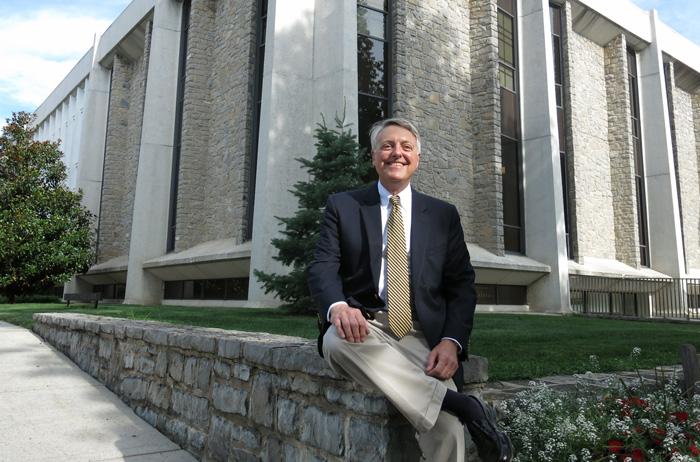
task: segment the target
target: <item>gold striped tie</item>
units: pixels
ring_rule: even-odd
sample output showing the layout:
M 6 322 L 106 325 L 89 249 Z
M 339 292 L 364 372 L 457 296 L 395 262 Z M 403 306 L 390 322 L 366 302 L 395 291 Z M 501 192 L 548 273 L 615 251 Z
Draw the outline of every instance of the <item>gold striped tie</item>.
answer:
M 387 233 L 387 299 L 389 326 L 391 331 L 400 339 L 410 331 L 412 327 L 410 287 L 404 225 L 398 196 L 393 194 L 390 199 L 393 208 L 388 218 Z

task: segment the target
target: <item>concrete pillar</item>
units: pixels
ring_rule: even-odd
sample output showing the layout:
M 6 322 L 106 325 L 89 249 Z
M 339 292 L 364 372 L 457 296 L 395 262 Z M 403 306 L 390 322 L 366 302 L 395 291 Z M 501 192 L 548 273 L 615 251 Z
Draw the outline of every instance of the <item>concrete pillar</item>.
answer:
M 273 258 L 278 252 L 271 244 L 271 240 L 279 235 L 280 223 L 275 217 L 290 217 L 297 209 L 297 200 L 288 192 L 294 183 L 306 177 L 295 157 L 313 157 L 314 148 L 312 135 L 318 115 L 313 112 L 325 106 L 318 97 L 315 104 L 309 104 L 314 98 L 314 53 L 314 28 L 315 0 L 302 0 L 291 2 L 280 0 L 271 0 L 268 5 L 267 34 L 258 143 L 255 201 L 252 238 L 249 293 L 248 298 L 251 303 L 263 306 L 273 306 L 279 303 L 272 294 L 266 294 L 252 271 L 257 270 L 276 273 L 284 273 L 288 270 Z M 334 72 L 329 64 L 320 64 L 325 70 L 323 79 L 330 95 L 333 74 L 344 75 L 342 68 Z M 338 94 L 342 96 L 342 88 L 338 88 Z M 329 51 L 327 57 L 335 55 Z
M 313 111 L 311 116 L 314 121 L 320 121 L 320 114 L 324 115 L 328 125 L 333 127 L 335 114 L 341 115 L 345 108 L 345 124 L 352 124 L 353 134 L 358 134 L 358 104 L 357 57 L 357 3 L 340 0 L 316 0 L 315 5 L 313 33 L 314 37 L 313 92 Z
M 152 37 L 146 89 L 131 233 L 125 303 L 140 304 L 159 304 L 162 298 L 162 281 L 142 268 L 142 262 L 163 255 L 166 251 L 168 218 L 170 206 L 170 187 L 174 132 L 181 25 L 182 2 L 170 0 L 156 0 L 153 21 Z
M 669 116 L 662 55 L 657 36 L 658 19 L 656 11 L 652 9 L 650 16 L 652 43 L 638 54 L 638 74 L 640 90 L 640 105 L 648 218 L 651 268 L 673 277 L 681 277 L 685 275 L 680 220 Z
M 570 312 L 567 251 L 566 246 L 565 224 L 554 85 L 553 51 L 549 10 L 549 2 L 545 0 L 534 0 L 530 2 L 520 2 L 519 16 L 521 57 L 520 94 L 522 121 L 522 144 L 526 246 L 526 255 L 551 266 L 551 273 L 537 281 L 528 288 L 528 303 L 533 311 L 556 312 Z

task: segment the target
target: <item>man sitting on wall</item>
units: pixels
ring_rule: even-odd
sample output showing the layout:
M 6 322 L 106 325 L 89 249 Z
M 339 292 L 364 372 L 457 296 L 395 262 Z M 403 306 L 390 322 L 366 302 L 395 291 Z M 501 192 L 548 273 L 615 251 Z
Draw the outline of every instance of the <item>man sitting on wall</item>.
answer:
M 476 301 L 474 276 L 457 209 L 452 205 L 412 190 L 410 181 L 419 164 L 421 148 L 419 132 L 411 122 L 401 119 L 389 119 L 375 123 L 370 132 L 373 164 L 380 180 L 366 189 L 332 195 L 328 200 L 314 261 L 309 268 L 309 286 L 325 324 L 325 333 L 319 338 L 322 355 L 335 371 L 361 384 L 380 389 L 418 431 L 418 441 L 425 459 L 432 461 L 464 461 L 464 424 L 469 429 L 483 462 L 512 460 L 512 446 L 507 436 L 497 428 L 492 410 L 477 398 L 459 393 L 463 380 L 461 361 L 466 360 Z

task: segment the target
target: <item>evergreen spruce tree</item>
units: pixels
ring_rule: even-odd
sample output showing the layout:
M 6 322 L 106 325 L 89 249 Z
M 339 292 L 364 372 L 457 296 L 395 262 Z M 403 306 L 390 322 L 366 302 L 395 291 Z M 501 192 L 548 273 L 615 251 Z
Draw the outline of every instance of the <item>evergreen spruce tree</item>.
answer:
M 368 153 L 359 147 L 357 140 L 343 119 L 335 118 L 336 128 L 330 130 L 322 116 L 322 121 L 314 133 L 316 153 L 312 160 L 301 158 L 296 159 L 310 175 L 309 181 L 298 181 L 290 192 L 298 199 L 299 207 L 294 216 L 286 218 L 275 217 L 284 225 L 281 238 L 273 239 L 272 244 L 279 252 L 275 259 L 291 269 L 290 273 L 282 275 L 255 270 L 254 274 L 262 283 L 266 293 L 274 293 L 285 302 L 283 306 L 296 313 L 314 313 L 316 309 L 315 304 L 309 295 L 306 271 L 313 258 L 327 196 L 337 192 L 356 189 L 371 179 L 372 169 Z

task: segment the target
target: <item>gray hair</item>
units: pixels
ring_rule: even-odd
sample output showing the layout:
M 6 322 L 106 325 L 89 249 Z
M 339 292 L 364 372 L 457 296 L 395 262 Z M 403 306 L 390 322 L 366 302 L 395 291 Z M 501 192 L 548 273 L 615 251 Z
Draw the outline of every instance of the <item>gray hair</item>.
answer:
M 415 136 L 417 145 L 417 152 L 421 154 L 421 138 L 417 129 L 413 123 L 406 119 L 400 118 L 389 118 L 374 123 L 370 130 L 370 139 L 372 151 L 376 150 L 378 147 L 378 137 L 382 130 L 389 126 L 398 126 L 407 130 Z

